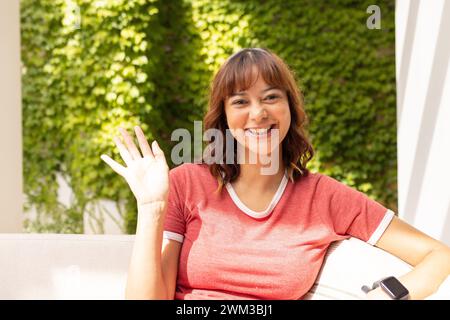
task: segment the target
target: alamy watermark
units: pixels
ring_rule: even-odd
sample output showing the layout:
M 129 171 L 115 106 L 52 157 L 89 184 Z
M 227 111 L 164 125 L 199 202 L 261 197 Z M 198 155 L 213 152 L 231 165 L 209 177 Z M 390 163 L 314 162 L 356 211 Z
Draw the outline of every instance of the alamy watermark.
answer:
M 371 5 L 367 7 L 366 12 L 372 14 L 367 18 L 366 25 L 368 29 L 381 29 L 381 10 L 379 6 L 377 5 Z

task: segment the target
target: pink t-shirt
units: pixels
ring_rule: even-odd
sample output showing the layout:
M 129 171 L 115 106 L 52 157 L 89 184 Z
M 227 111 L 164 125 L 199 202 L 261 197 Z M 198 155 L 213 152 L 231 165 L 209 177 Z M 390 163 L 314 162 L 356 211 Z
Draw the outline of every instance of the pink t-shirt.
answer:
M 219 193 L 215 193 L 219 183 L 210 173 L 207 164 L 187 164 L 175 168 L 170 171 L 169 203 L 164 228 L 164 237 L 183 243 L 180 255 L 176 287 L 175 299 L 301 299 L 313 285 L 322 265 L 327 249 L 332 242 L 353 236 L 374 245 L 392 220 L 393 212 L 359 192 L 326 175 L 310 173 L 294 183 L 284 177 L 271 203 L 265 212 L 255 212 L 245 206 L 229 184 Z

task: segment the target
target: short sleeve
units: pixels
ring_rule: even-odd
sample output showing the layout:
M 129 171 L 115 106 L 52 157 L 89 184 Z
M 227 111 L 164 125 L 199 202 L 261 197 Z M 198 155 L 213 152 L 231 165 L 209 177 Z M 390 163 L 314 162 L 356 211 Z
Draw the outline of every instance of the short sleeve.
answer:
M 319 182 L 321 193 L 320 198 L 324 200 L 332 226 L 336 234 L 344 236 L 350 236 L 355 237 L 373 245 L 378 241 L 394 217 L 394 213 L 379 203 L 371 199 L 365 194 L 346 185 L 328 176 L 322 175 Z
M 163 238 L 175 240 L 179 242 L 183 242 L 186 226 L 186 222 L 184 216 L 184 201 L 181 199 L 184 199 L 184 195 L 179 191 L 183 190 L 182 185 L 183 184 L 181 172 L 176 168 L 169 171 L 169 189 L 167 209 L 164 224 Z

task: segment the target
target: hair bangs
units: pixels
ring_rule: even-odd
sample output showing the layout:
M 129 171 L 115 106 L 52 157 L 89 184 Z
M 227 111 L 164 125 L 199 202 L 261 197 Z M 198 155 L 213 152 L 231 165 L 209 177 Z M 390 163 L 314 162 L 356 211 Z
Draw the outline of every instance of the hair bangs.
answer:
M 223 76 L 224 83 L 222 87 L 226 91 L 221 93 L 224 98 L 229 97 L 234 93 L 244 91 L 251 87 L 257 80 L 260 76 L 269 85 L 280 89 L 287 90 L 287 85 L 283 80 L 282 72 L 278 67 L 273 58 L 267 52 L 258 50 L 248 51 L 244 50 L 238 55 L 233 56 L 229 59 L 227 68 Z

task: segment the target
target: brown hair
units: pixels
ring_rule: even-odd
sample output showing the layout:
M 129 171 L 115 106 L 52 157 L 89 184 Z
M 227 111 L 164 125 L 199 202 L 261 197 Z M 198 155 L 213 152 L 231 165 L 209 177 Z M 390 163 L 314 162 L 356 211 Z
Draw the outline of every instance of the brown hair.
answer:
M 236 89 L 245 90 L 252 86 L 252 69 L 255 65 L 266 83 L 285 91 L 287 95 L 291 116 L 290 128 L 282 142 L 282 158 L 290 179 L 294 182 L 299 177 L 307 175 L 306 163 L 313 157 L 314 153 L 312 146 L 306 136 L 305 127 L 307 123 L 307 117 L 304 110 L 303 97 L 296 83 L 293 71 L 291 71 L 284 61 L 275 54 L 266 49 L 256 48 L 246 48 L 230 56 L 220 68 L 214 77 L 210 86 L 208 110 L 204 118 L 205 131 L 211 128 L 219 129 L 224 137 L 228 128 L 225 111 L 225 101 Z M 219 192 L 226 183 L 236 180 L 240 173 L 240 167 L 236 160 L 236 145 L 235 143 L 234 158 L 234 164 L 220 163 L 209 164 L 210 173 L 217 178 L 219 183 Z M 223 143 L 223 150 L 212 150 L 211 155 L 220 152 L 225 160 L 226 156 L 226 145 Z M 209 141 L 211 147 L 213 141 Z

